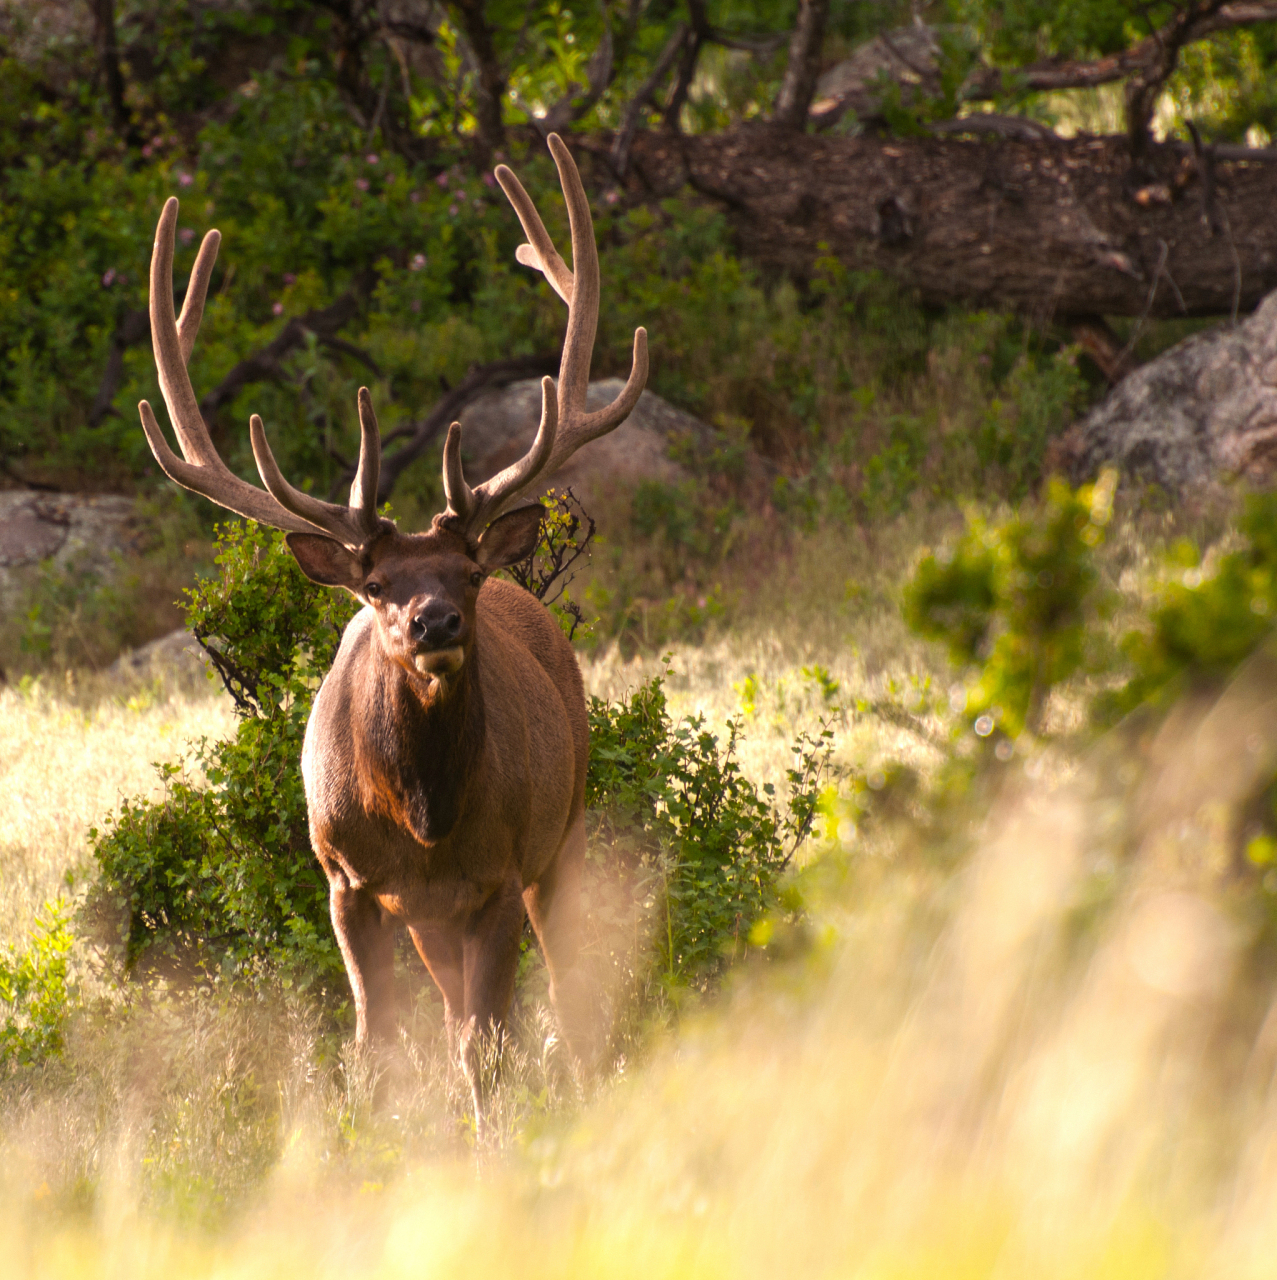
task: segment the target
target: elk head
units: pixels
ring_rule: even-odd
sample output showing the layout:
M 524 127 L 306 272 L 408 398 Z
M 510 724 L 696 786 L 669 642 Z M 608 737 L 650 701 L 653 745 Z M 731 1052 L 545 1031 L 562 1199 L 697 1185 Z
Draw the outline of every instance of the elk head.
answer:
M 139 405 L 143 427 L 159 465 L 172 480 L 227 509 L 288 533 L 287 542 L 304 573 L 315 582 L 347 589 L 372 609 L 383 653 L 413 676 L 438 684 L 463 666 L 474 640 L 476 599 L 487 574 L 527 557 L 536 544 L 544 511 L 538 504 L 509 510 L 541 475 L 551 475 L 583 444 L 615 428 L 628 416 L 641 394 L 647 374 L 646 331 L 635 330 L 632 372 L 617 399 L 599 411 L 585 411 L 600 292 L 599 267 L 588 202 L 576 165 L 562 140 L 552 133 L 547 141 L 557 166 L 569 214 L 573 262 L 570 270 L 556 250 L 535 207 L 515 175 L 503 164 L 494 171 L 529 240 L 517 249 L 517 261 L 541 271 L 568 307 L 568 321 L 558 381 L 543 378 L 540 428 L 526 456 L 473 489 L 462 473 L 460 424 L 450 425 L 444 449 L 443 474 L 447 506 L 424 534 L 407 535 L 376 511 L 381 440 L 368 388 L 357 393 L 362 446 L 347 506 L 316 499 L 291 485 L 278 470 L 258 414 L 250 417 L 250 441 L 265 491 L 234 475 L 215 452 L 187 371 L 221 237 L 215 229 L 207 233 L 197 256 L 180 316 L 174 316 L 172 268 L 178 200 L 168 199 L 158 224 L 150 275 L 151 329 L 161 389 L 183 457 L 172 452 L 148 402 Z

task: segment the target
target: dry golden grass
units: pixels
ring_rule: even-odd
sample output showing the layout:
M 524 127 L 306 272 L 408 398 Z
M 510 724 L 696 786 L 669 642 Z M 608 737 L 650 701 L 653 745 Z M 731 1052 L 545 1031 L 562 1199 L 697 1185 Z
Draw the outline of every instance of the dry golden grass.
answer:
M 211 1233 L 191 1225 L 180 1203 L 144 1195 L 146 1161 L 178 1167 L 173 1150 L 187 1143 L 185 1177 L 215 1180 L 246 1140 L 234 1122 L 251 1065 L 264 1066 L 263 1025 L 207 1008 L 191 1010 L 183 1090 L 173 1089 L 163 1151 L 143 1102 L 148 1080 L 133 1081 L 134 1113 L 100 1149 L 92 1207 L 79 1214 L 54 1211 L 41 1142 L 57 1144 L 57 1122 L 49 1116 L 6 1148 L 5 1274 L 48 1277 L 271 1276 L 299 1271 L 320 1276 L 626 1276 L 1093 1277 L 1261 1276 L 1271 1274 L 1277 1175 L 1277 1011 L 1270 982 L 1256 977 L 1247 929 L 1210 872 L 1205 829 L 1187 830 L 1220 796 L 1205 779 L 1183 806 L 1167 803 L 1158 786 L 1182 797 L 1204 732 L 1224 764 L 1246 768 L 1254 689 L 1243 686 L 1234 697 L 1164 737 L 1129 876 L 1082 922 L 1078 912 L 1094 899 L 1107 804 L 1089 779 L 1043 794 L 1021 778 L 994 805 L 977 856 L 956 876 L 915 863 L 907 874 L 853 863 L 817 909 L 824 940 L 798 960 L 742 972 L 732 991 L 574 1113 L 522 1121 L 520 1141 L 476 1158 L 458 1143 L 402 1158 L 406 1131 L 428 1125 L 426 1109 L 375 1116 L 359 1099 L 359 1067 L 347 1062 L 345 1095 L 316 1080 L 313 1041 L 302 1023 L 277 1017 L 282 1073 L 266 1176 L 248 1189 L 238 1213 Z M 1153 848 L 1170 838 L 1181 843 L 1174 875 Z M 443 1087 L 426 1068 L 402 1099 Z M 397 1140 L 401 1159 L 381 1161 Z
M 812 911 L 803 946 L 781 936 L 774 960 L 746 963 L 718 1001 L 686 1013 L 676 1031 L 640 1027 L 614 1075 L 578 1090 L 543 1011 L 532 1004 L 507 1059 L 492 1138 L 475 1146 L 460 1076 L 441 1050 L 435 1011 L 423 1005 L 388 1075 L 327 1037 L 303 1001 L 258 1002 L 169 993 L 76 1020 L 65 1062 L 7 1091 L 0 1141 L 0 1271 L 15 1277 L 325 1277 L 472 1276 L 993 1278 L 1268 1276 L 1277 1246 L 1277 1007 L 1265 920 L 1230 875 L 1225 810 L 1277 761 L 1271 675 L 1257 663 L 1216 704 L 1186 709 L 1134 757 L 1117 737 L 1045 770 L 1035 757 L 1009 767 L 962 863 L 906 840 L 823 850 L 806 871 Z M 838 700 L 908 704 L 936 656 L 904 640 L 884 608 L 856 612 L 839 603 L 815 626 L 763 628 L 672 652 L 671 710 L 745 722 L 741 758 L 754 778 L 782 782 L 793 733 L 829 712 L 814 666 L 841 685 Z M 150 783 L 143 762 L 182 734 L 224 730 L 230 719 L 219 702 L 174 701 L 134 711 L 4 695 L 5 786 L 32 744 L 74 758 L 86 714 L 121 788 Z M 836 720 L 839 759 L 860 765 L 903 753 L 925 769 L 931 756 L 922 736 L 867 714 Z M 84 855 L 77 830 L 115 802 L 112 788 L 25 837 L 53 878 Z M 613 697 L 662 666 L 605 655 L 584 664 L 589 689 Z M 105 784 L 107 766 L 84 746 L 81 768 Z M 8 879 L 5 890 L 28 914 L 38 900 Z
M 36 911 L 63 887 L 66 873 L 83 871 L 87 854 L 87 830 L 117 806 L 121 796 L 157 794 L 159 788 L 153 763 L 181 757 L 187 745 L 202 736 L 216 738 L 232 731 L 230 699 L 188 682 L 108 684 L 99 678 L 87 689 L 45 680 L 21 692 L 13 688 L 0 689 L 0 944 L 24 938 Z

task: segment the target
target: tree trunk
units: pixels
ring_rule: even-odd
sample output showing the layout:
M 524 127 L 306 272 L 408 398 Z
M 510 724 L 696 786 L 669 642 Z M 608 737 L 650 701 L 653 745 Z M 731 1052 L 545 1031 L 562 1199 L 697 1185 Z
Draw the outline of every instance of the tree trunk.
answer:
M 130 123 L 125 97 L 125 88 L 119 60 L 114 0 L 93 0 L 93 11 L 95 20 L 97 44 L 105 82 L 107 97 L 112 109 L 112 117 L 116 130 L 129 145 L 137 145 L 136 131 Z
M 475 110 L 482 153 L 479 158 L 482 166 L 487 167 L 491 153 L 501 148 L 504 142 L 504 127 L 502 117 L 502 102 L 508 85 L 496 52 L 494 33 L 487 20 L 484 0 L 452 0 L 452 8 L 459 17 L 461 25 L 476 60 L 478 73 L 475 88 Z
M 1126 138 L 1027 139 L 878 138 L 805 135 L 767 125 L 753 125 L 725 133 L 678 137 L 656 132 L 639 133 L 632 142 L 629 182 L 659 197 L 688 185 L 725 206 L 744 252 L 764 264 L 804 276 L 823 253 L 831 252 L 850 268 L 882 270 L 916 290 L 924 304 L 1013 307 L 1041 321 L 1108 315 L 1164 317 L 1218 315 L 1252 310 L 1277 284 L 1277 164 L 1271 159 L 1194 158 L 1190 147 L 1150 143 L 1135 173 Z
M 786 72 L 776 100 L 773 118 L 775 124 L 789 129 L 802 130 L 806 127 L 810 108 L 820 71 L 821 53 L 829 10 L 829 0 L 800 0 L 797 24 L 791 40 Z

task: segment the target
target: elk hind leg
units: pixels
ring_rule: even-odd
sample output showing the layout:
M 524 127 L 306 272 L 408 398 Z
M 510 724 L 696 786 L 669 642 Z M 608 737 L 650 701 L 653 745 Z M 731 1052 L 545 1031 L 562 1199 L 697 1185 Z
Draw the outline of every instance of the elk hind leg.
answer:
M 579 962 L 581 927 L 581 880 L 586 846 L 584 817 L 581 813 L 571 826 L 555 862 L 540 881 L 524 890 L 524 901 L 550 973 L 550 993 L 563 1035 L 574 1058 L 586 1069 L 593 1068 L 598 1050 L 598 1021 L 590 988 Z

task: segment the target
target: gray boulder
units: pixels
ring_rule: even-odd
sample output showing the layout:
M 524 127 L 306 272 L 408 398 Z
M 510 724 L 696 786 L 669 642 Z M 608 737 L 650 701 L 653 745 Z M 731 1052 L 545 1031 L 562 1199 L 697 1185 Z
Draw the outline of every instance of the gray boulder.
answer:
M 628 419 L 617 429 L 589 443 L 569 459 L 557 475 L 544 477 L 544 487 L 572 488 L 579 498 L 602 498 L 617 481 L 628 487 L 642 479 L 675 483 L 689 475 L 685 468 L 669 457 L 671 446 L 682 439 L 696 448 L 708 448 L 715 434 L 706 424 L 646 390 Z M 467 478 L 471 484 L 485 480 L 527 453 L 535 437 L 541 410 L 540 381 L 533 378 L 488 391 L 471 403 L 461 415 L 463 457 Z M 608 405 L 625 385 L 619 378 L 590 383 L 586 405 L 591 411 Z
M 1115 464 L 1135 480 L 1155 483 L 1176 495 L 1234 477 L 1262 484 L 1272 483 L 1277 473 L 1277 295 L 1271 293 L 1251 317 L 1234 328 L 1226 324 L 1195 334 L 1127 376 L 1105 399 L 1056 442 L 1055 461 L 1076 483 L 1091 477 L 1105 464 Z
M 193 635 L 182 627 L 141 646 L 127 650 L 108 668 L 108 674 L 117 678 L 148 679 L 158 677 L 177 677 L 183 681 L 195 684 L 207 679 L 211 668 L 206 652 Z
M 132 499 L 118 495 L 63 494 L 29 490 L 0 491 L 0 607 L 11 607 L 25 581 L 40 563 L 49 560 L 56 569 L 85 569 L 101 572 L 109 571 L 120 557 L 138 552 L 145 536 Z

